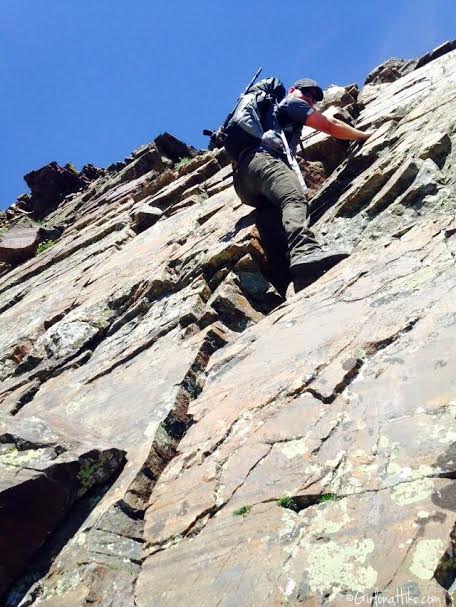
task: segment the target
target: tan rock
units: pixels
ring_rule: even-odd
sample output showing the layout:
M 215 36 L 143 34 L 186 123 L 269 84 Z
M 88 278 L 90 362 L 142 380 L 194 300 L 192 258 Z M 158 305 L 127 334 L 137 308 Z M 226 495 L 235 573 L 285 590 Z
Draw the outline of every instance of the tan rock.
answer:
M 361 91 L 334 91 L 334 101 L 356 96 L 357 127 L 379 129 L 364 146 L 350 146 L 336 163 L 332 142 L 309 132 L 305 145 L 318 156 L 311 223 L 323 244 L 351 245 L 353 254 L 286 302 L 272 285 L 285 294 L 289 280 L 288 267 L 271 264 L 264 225 L 255 226 L 255 211 L 241 203 L 231 186 L 231 167 L 222 151 L 202 154 L 172 170 L 191 148 L 167 135 L 154 168 L 146 145 L 90 183 L 85 190 L 63 198 L 47 218 L 49 225 L 66 228 L 52 250 L 2 274 L 0 282 L 0 405 L 7 424 L 0 434 L 0 452 L 17 450 L 39 462 L 0 474 L 6 492 L 31 491 L 37 534 L 30 552 L 23 534 L 25 502 L 20 502 L 17 516 L 10 505 L 8 550 L 23 551 L 8 579 L 17 576 L 4 599 L 6 604 L 50 607 L 182 605 L 305 605 L 309 607 L 373 602 L 373 595 L 393 599 L 405 591 L 444 605 L 454 579 L 455 403 L 454 371 L 456 256 L 454 150 L 455 51 L 450 51 L 389 83 L 369 84 Z M 51 489 L 63 495 L 90 451 L 126 453 L 122 474 L 94 487 L 86 497 L 71 494 L 62 512 L 52 508 L 44 526 L 39 507 L 48 494 L 33 493 L 32 488 L 63 469 Z M 162 208 L 161 220 L 138 234 L 132 229 L 132 216 L 142 203 Z M 269 229 L 273 232 L 281 218 L 271 213 Z
M 0 239 L 0 260 L 6 263 L 15 265 L 34 256 L 38 245 L 41 239 L 39 226 L 34 227 L 22 228 L 13 228 L 7 231 Z

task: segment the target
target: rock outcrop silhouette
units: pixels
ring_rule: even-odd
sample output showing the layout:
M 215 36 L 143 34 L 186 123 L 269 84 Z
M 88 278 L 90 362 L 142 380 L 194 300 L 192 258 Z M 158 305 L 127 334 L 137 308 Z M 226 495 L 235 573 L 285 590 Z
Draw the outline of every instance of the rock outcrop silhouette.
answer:
M 360 92 L 355 85 L 328 89 L 324 111 L 377 133 L 362 146 L 343 143 L 304 127 L 301 162 L 312 190 L 312 226 L 321 241 L 355 248 L 352 255 L 295 296 L 290 285 L 284 243 L 273 211 L 267 223 L 256 227 L 254 209 L 241 204 L 232 187 L 231 168 L 223 151 L 199 152 L 167 133 L 105 170 L 88 165 L 80 172 L 53 164 L 31 174 L 32 194 L 23 196 L 3 215 L 0 247 L 19 230 L 43 229 L 47 245 L 35 255 L 36 239 L 26 254 L 4 257 L 0 270 L 0 590 L 6 607 L 99 607 L 335 605 L 409 597 L 450 604 L 455 576 L 456 446 L 455 414 L 456 272 L 456 49 L 449 43 L 413 62 L 394 61 L 378 67 Z

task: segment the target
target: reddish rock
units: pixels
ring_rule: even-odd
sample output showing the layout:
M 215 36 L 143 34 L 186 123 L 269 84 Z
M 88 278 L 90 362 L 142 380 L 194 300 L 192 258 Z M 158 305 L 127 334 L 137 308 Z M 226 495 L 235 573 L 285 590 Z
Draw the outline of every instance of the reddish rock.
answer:
M 454 300 L 456 244 L 454 158 L 455 50 L 390 83 L 334 92 L 334 103 L 350 94 L 356 101 L 358 127 L 379 130 L 363 147 L 350 145 L 337 168 L 331 141 L 307 132 L 305 145 L 319 156 L 306 168 L 308 181 L 326 178 L 313 197 L 313 229 L 323 244 L 352 247 L 353 254 L 296 295 L 283 299 L 290 280 L 279 209 L 255 211 L 241 203 L 231 185 L 231 168 L 218 152 L 198 156 L 176 175 L 174 161 L 159 150 L 160 165 L 147 164 L 155 144 L 135 149 L 118 172 L 101 175 L 82 192 L 69 195 L 48 216 L 48 225 L 66 227 L 53 249 L 5 273 L 0 279 L 0 406 L 9 424 L 0 435 L 0 452 L 9 452 L 0 469 L 0 482 L 16 496 L 25 494 L 29 502 L 8 509 L 7 550 L 22 556 L 7 574 L 17 576 L 3 602 L 8 606 L 47 607 L 185 605 L 274 605 L 341 606 L 361 598 L 369 605 L 379 596 L 392 603 L 397 592 L 410 589 L 421 603 L 449 604 L 453 581 L 455 476 Z M 74 471 L 91 450 L 125 452 L 127 463 L 118 477 L 73 502 Z M 164 211 L 157 223 L 137 234 L 132 228 L 139 205 L 152 203 Z M 65 521 L 51 502 L 48 517 L 38 506 L 55 495 L 68 497 Z M 40 549 L 29 555 L 23 533 L 30 517 L 36 531 L 33 549 L 47 536 Z M 346 105 L 333 111 L 351 121 Z M 31 461 L 12 461 L 15 449 Z M 151 170 L 136 178 L 134 165 Z M 28 503 L 35 505 L 32 516 L 23 516 Z M 54 440 L 43 426 L 58 434 Z
M 157 146 L 159 151 L 174 162 L 178 162 L 181 158 L 193 158 L 196 154 L 196 150 L 191 146 L 189 146 L 169 133 L 166 132 L 156 137 L 154 141 Z
M 43 544 L 77 500 L 82 498 L 92 487 L 110 480 L 114 473 L 118 472 L 125 463 L 124 454 L 116 449 L 97 448 L 94 444 L 88 445 L 67 436 L 63 432 L 54 430 L 37 418 L 22 421 L 3 415 L 0 419 L 0 434 L 2 438 L 0 449 L 0 508 L 2 513 L 0 525 L 0 596 L 4 595 L 5 591 L 33 555 Z
M 88 182 L 79 174 L 70 168 L 66 167 L 60 167 L 55 161 L 51 163 L 35 171 L 29 173 L 23 177 L 31 191 L 30 208 L 35 218 L 41 218 L 48 214 L 50 210 L 56 208 L 66 195 L 84 188 Z
M 118 182 L 123 183 L 137 179 L 146 174 L 154 173 L 154 176 L 157 176 L 166 169 L 159 151 L 155 144 L 150 144 L 150 145 L 141 150 L 131 158 L 125 159 L 126 165 L 118 173 Z
M 146 204 L 140 204 L 135 210 L 133 214 L 134 224 L 133 228 L 137 233 L 141 232 L 155 224 L 163 215 L 163 213 L 160 209 L 152 207 Z
M 402 59 L 393 58 L 388 60 L 374 69 L 367 77 L 364 84 L 380 84 L 393 82 L 412 70 L 416 68 L 416 62 L 412 62 Z
M 417 69 L 438 58 L 456 49 L 456 39 L 451 41 L 447 41 L 443 43 L 428 53 L 419 58 L 416 65 L 416 69 Z
M 105 174 L 105 170 L 98 167 L 96 167 L 92 164 L 88 164 L 84 165 L 80 173 L 80 175 L 90 181 L 92 181 Z
M 18 228 L 11 228 L 0 238 L 0 260 L 11 265 L 15 265 L 24 261 L 34 256 L 38 245 L 41 240 L 39 226 L 34 227 Z
M 321 113 L 332 106 L 346 109 L 352 117 L 357 117 L 359 112 L 356 101 L 359 91 L 357 85 L 350 85 L 346 87 L 341 87 L 333 85 L 324 91 L 324 99 L 318 103 L 318 109 Z
M 305 161 L 301 160 L 300 163 L 300 167 L 304 177 L 306 184 L 308 188 L 308 197 L 310 198 L 317 192 L 320 187 L 326 180 L 328 176 L 322 163 L 318 162 Z

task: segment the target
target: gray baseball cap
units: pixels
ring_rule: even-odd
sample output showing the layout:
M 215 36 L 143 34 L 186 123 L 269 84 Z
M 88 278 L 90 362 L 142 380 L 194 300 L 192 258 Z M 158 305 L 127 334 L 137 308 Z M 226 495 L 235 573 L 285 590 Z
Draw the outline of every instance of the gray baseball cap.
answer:
M 324 96 L 323 90 L 320 88 L 315 80 L 306 78 L 296 81 L 293 85 L 293 87 L 300 90 L 303 89 L 312 89 L 312 94 L 314 98 L 318 101 L 322 100 Z

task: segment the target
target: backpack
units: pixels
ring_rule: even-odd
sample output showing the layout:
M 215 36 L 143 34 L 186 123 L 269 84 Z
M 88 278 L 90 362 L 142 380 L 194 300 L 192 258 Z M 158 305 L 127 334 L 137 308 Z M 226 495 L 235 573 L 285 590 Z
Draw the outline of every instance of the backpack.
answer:
M 234 109 L 227 117 L 222 127 L 215 131 L 203 131 L 203 134 L 210 136 L 209 150 L 224 147 L 231 160 L 238 161 L 242 152 L 259 144 L 265 131 L 271 128 L 273 111 L 276 104 L 280 102 L 286 95 L 285 86 L 276 78 L 268 78 L 248 86 L 246 90 L 240 97 Z

